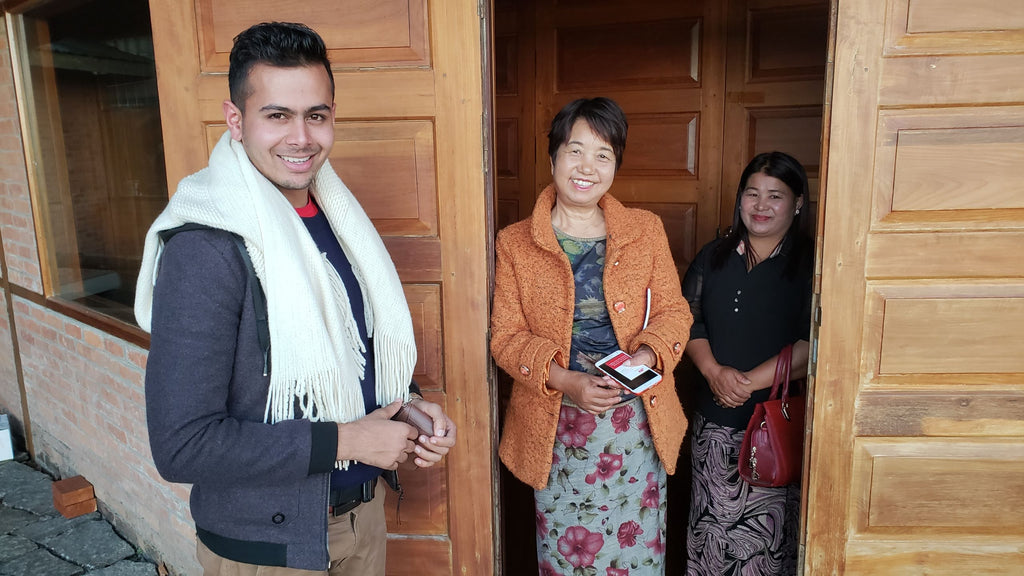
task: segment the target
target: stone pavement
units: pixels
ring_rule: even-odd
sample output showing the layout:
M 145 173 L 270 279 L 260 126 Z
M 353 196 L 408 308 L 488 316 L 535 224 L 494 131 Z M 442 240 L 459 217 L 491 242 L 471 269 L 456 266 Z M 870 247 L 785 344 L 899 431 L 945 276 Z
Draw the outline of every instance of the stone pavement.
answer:
M 120 537 L 99 513 L 92 513 L 69 520 L 64 518 L 53 506 L 51 487 L 52 479 L 45 474 L 17 461 L 9 460 L 0 462 L 0 576 L 153 576 L 157 576 L 157 567 L 138 554 L 133 546 Z

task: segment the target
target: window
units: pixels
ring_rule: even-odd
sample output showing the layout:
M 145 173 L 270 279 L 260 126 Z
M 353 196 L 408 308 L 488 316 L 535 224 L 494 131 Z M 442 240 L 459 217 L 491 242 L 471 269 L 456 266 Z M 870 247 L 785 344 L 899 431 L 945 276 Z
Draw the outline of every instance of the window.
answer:
M 19 96 L 45 291 L 47 296 L 71 301 L 126 322 L 135 323 L 132 311 L 136 279 L 140 265 L 145 232 L 168 200 L 149 9 L 145 0 L 56 0 L 31 4 L 30 9 L 11 15 L 9 22 L 12 57 L 17 64 Z

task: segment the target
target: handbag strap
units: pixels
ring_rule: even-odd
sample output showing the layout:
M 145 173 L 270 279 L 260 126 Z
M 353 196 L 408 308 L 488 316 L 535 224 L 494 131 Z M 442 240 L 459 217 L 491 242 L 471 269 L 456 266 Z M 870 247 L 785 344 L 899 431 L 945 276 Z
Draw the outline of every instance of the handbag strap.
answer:
M 786 346 L 779 352 L 776 365 L 776 369 L 769 399 L 776 399 L 781 397 L 783 400 L 788 400 L 791 368 L 792 352 L 792 344 Z M 779 394 L 781 386 L 781 396 Z

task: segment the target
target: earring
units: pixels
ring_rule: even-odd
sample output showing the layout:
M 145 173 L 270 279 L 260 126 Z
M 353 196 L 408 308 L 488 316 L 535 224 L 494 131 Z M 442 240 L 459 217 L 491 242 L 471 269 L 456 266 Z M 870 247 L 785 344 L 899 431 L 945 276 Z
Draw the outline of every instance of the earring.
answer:
M 800 211 L 800 208 L 797 208 L 795 211 L 795 215 L 799 215 Z

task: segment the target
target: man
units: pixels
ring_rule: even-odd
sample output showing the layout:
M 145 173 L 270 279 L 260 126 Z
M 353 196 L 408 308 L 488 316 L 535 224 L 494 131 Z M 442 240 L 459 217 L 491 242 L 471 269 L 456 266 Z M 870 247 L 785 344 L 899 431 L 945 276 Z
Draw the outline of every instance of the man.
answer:
M 416 356 L 411 320 L 396 270 L 369 219 L 327 162 L 334 140 L 334 83 L 323 40 L 309 28 L 299 24 L 270 23 L 253 26 L 236 37 L 229 68 L 230 100 L 222 104 L 228 129 L 213 151 L 207 168 L 182 180 L 168 205 L 149 231 L 137 289 L 136 314 L 140 326 L 152 333 L 146 380 L 147 419 L 154 462 L 165 480 L 192 484 L 191 509 L 198 537 L 197 554 L 206 576 L 225 574 L 278 574 L 383 575 L 386 530 L 379 477 L 411 456 L 418 467 L 435 465 L 455 443 L 455 426 L 438 405 L 423 401 L 411 378 Z M 408 397 L 433 420 L 433 436 L 419 435 L 414 427 L 391 419 Z

